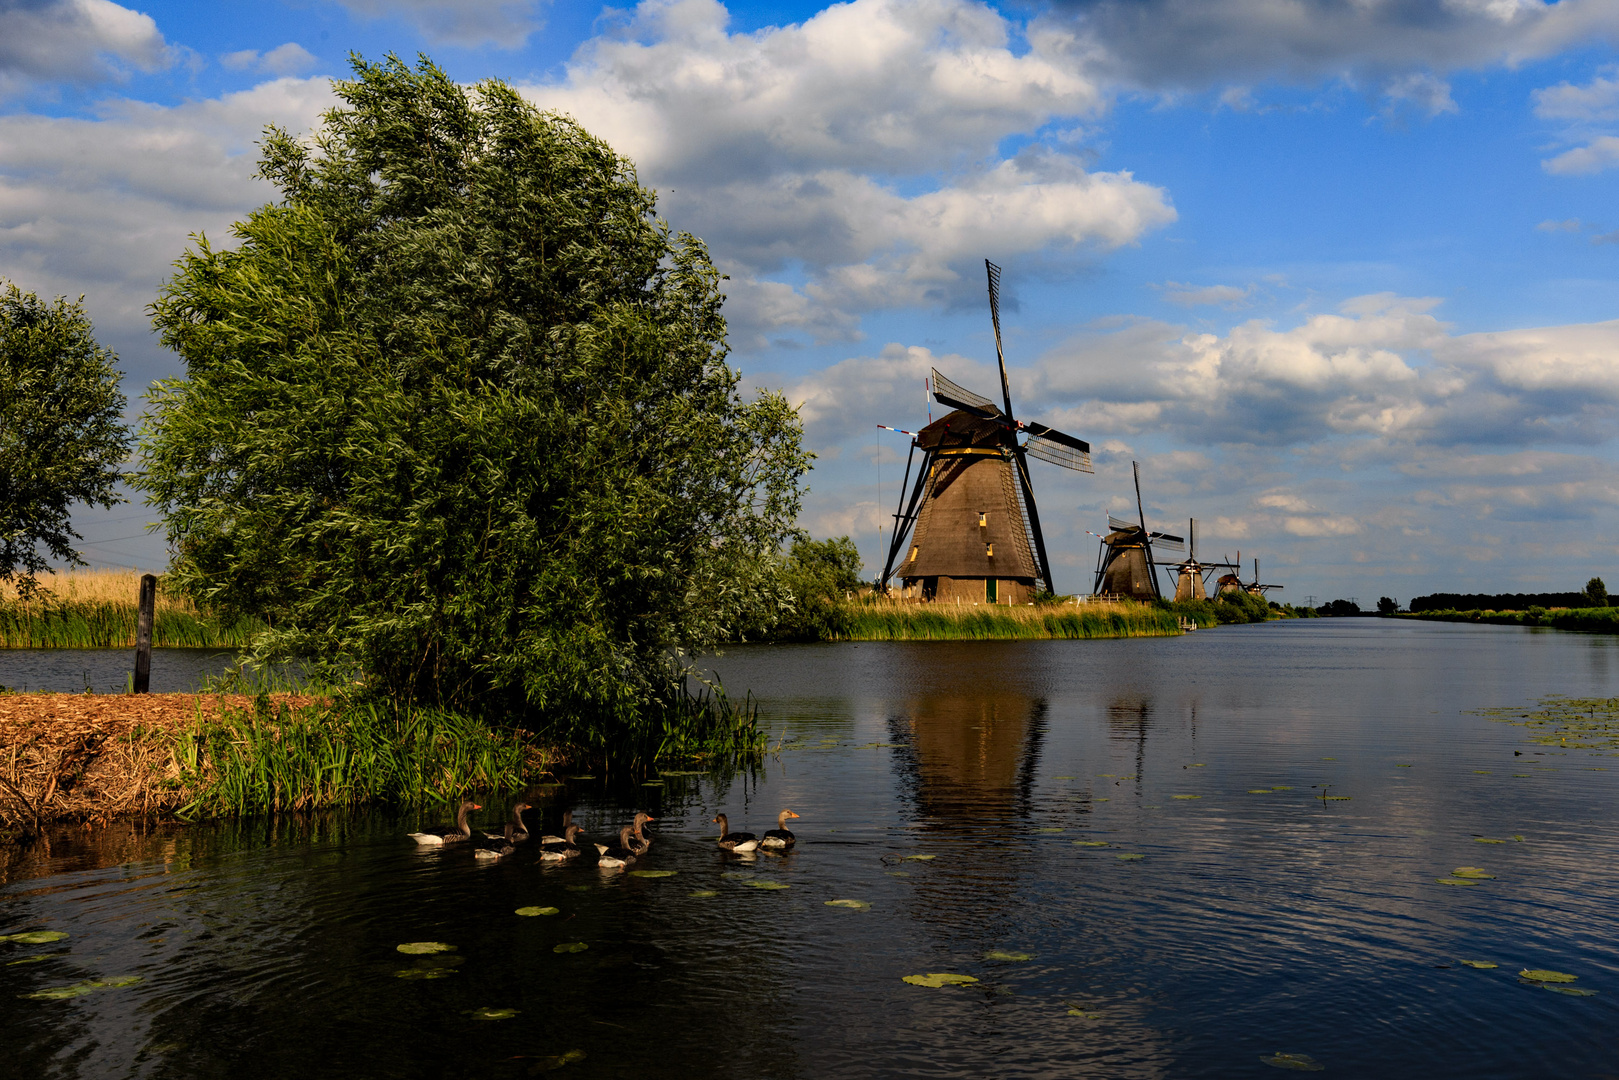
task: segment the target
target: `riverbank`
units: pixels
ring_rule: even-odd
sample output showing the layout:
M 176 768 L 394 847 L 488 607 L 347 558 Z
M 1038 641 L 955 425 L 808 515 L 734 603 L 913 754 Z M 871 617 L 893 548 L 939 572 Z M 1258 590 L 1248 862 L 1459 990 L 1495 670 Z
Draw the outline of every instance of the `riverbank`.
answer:
M 0 648 L 134 648 L 136 636 L 140 572 L 132 570 L 97 570 L 45 575 L 40 579 L 41 591 L 24 601 L 9 586 L 0 591 Z M 265 625 L 257 619 L 227 620 L 200 610 L 186 598 L 167 593 L 160 580 L 154 612 L 153 646 L 159 648 L 243 648 Z
M 545 771 L 551 757 L 521 731 L 497 729 L 446 712 L 414 709 L 388 712 L 310 695 L 156 694 L 152 695 L 0 694 L 0 838 L 16 839 L 58 822 L 102 823 L 124 815 L 198 817 L 247 812 L 301 810 L 378 802 L 447 802 L 469 791 L 515 788 Z
M 1557 609 L 1545 609 L 1533 607 L 1522 611 L 1470 610 L 1435 610 L 1416 613 L 1400 613 L 1398 618 L 1423 621 L 1462 622 L 1551 628 L 1578 631 L 1619 633 L 1619 607 Z
M 1172 636 L 1183 632 L 1178 615 L 1168 610 L 1130 602 L 1027 606 L 927 604 L 883 600 L 850 604 L 845 611 L 840 634 L 833 640 L 866 641 L 916 641 L 1074 639 Z

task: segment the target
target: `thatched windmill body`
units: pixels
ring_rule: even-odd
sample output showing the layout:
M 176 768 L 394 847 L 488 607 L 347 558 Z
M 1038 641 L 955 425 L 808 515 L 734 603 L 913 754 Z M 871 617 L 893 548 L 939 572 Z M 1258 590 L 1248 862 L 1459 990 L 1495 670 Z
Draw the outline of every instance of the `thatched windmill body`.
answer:
M 1180 551 L 1184 549 L 1184 538 L 1150 530 L 1146 526 L 1140 487 L 1139 464 L 1132 462 L 1138 507 L 1138 521 L 1134 523 L 1108 515 L 1109 533 L 1101 538 L 1093 594 L 1141 600 L 1159 599 L 1162 595 L 1155 568 L 1159 565 L 1172 565 L 1155 560 L 1154 550 Z
M 1030 602 L 1039 586 L 1052 591 L 1052 580 L 1027 463 L 1030 456 L 1077 471 L 1091 472 L 1088 443 L 1036 422 L 1021 422 L 1014 419 L 999 323 L 999 267 L 986 260 L 992 321 L 1003 393 L 1003 406 L 961 387 L 934 370 L 932 381 L 933 398 L 954 410 L 913 435 L 891 544 L 879 586 L 885 589 L 893 578 L 900 580 L 903 594 L 927 600 L 1005 604 Z M 922 458 L 914 486 L 909 479 L 918 451 Z
M 1208 600 L 1207 581 L 1209 575 L 1220 569 L 1234 571 L 1238 569 L 1238 564 L 1225 562 L 1201 562 L 1196 556 L 1196 519 L 1190 519 L 1188 533 L 1188 553 L 1185 559 L 1168 567 L 1175 581 L 1174 601 Z

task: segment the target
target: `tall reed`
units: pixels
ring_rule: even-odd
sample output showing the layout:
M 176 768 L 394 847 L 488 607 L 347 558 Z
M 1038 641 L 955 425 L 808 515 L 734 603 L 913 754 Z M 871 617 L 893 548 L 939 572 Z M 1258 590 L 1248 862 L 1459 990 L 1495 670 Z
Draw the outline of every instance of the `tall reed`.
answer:
M 1145 636 L 1171 636 L 1182 632 L 1175 612 L 1152 606 L 1126 603 L 1038 606 L 960 606 L 943 603 L 924 604 L 886 601 L 853 604 L 848 610 L 847 640 L 998 640 L 1109 638 Z
M 24 601 L 10 584 L 0 590 L 0 648 L 133 648 L 138 620 L 139 573 L 135 571 L 81 571 L 42 575 L 40 592 Z M 264 625 L 256 619 L 224 620 L 198 610 L 189 600 L 169 594 L 160 583 L 154 613 L 153 646 L 239 649 L 247 646 Z

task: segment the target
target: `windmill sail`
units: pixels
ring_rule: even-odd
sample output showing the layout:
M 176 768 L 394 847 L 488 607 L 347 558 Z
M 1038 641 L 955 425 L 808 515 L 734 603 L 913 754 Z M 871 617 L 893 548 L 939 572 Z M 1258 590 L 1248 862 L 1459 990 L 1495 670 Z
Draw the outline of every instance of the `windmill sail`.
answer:
M 952 407 L 979 414 L 988 419 L 1001 417 L 1001 409 L 987 398 L 969 391 L 955 383 L 934 369 L 932 374 L 935 399 L 941 403 Z

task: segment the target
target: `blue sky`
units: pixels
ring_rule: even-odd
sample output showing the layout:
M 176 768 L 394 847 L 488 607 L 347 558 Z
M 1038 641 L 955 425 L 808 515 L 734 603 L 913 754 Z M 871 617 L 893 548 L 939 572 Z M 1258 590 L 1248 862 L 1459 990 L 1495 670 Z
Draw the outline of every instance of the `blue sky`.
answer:
M 311 131 L 349 54 L 426 53 L 458 79 L 505 78 L 543 107 L 568 112 L 634 159 L 672 225 L 704 236 L 729 282 L 733 361 L 752 385 L 783 388 L 801 408 L 817 461 L 802 523 L 818 536 L 852 533 L 875 570 L 882 518 L 893 510 L 905 444 L 874 426 L 925 423 L 921 381 L 931 367 L 987 392 L 995 383 L 981 260 L 1005 267 L 1007 344 L 1016 405 L 1094 443 L 1094 477 L 1036 464 L 1035 484 L 1060 589 L 1088 589 L 1103 513 L 1131 505 L 1130 460 L 1141 461 L 1150 518 L 1167 527 L 1197 516 L 1205 552 L 1259 556 L 1286 599 L 1576 588 L 1594 573 L 1619 586 L 1619 481 L 1613 443 L 1619 408 L 1619 119 L 1618 0 L 1100 0 L 990 4 L 961 0 L 861 0 L 841 5 L 657 0 L 617 9 L 582 3 L 344 0 L 123 7 L 106 0 L 0 0 L 0 274 L 42 293 L 84 294 L 102 337 L 120 353 L 133 406 L 149 381 L 181 372 L 149 335 L 144 308 L 194 231 L 216 237 L 271 193 L 253 178 L 253 143 L 265 123 Z M 166 556 L 138 504 L 80 519 L 95 563 L 160 567 Z

